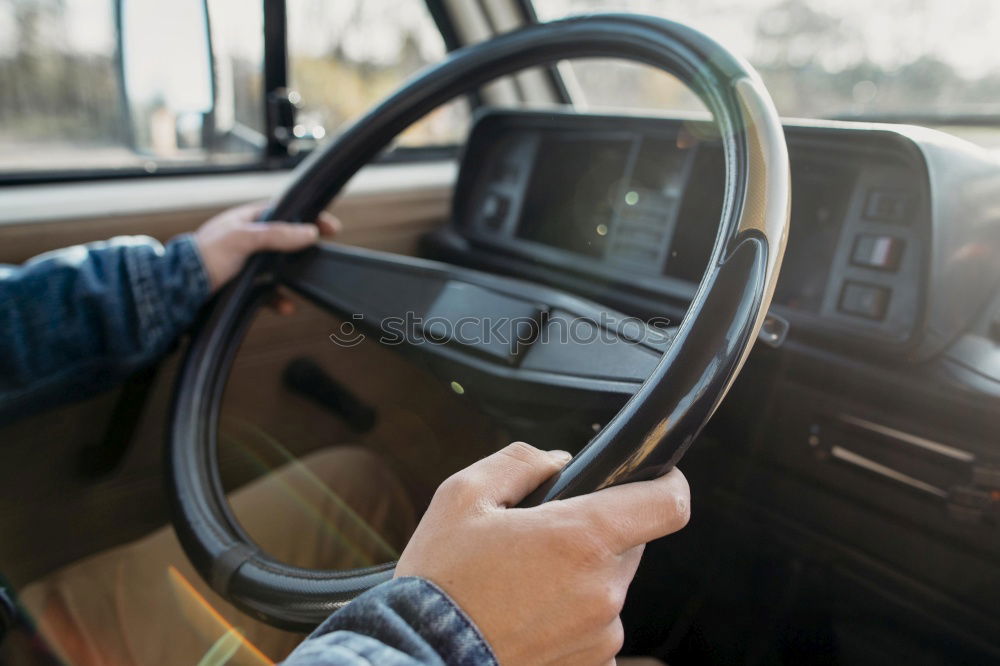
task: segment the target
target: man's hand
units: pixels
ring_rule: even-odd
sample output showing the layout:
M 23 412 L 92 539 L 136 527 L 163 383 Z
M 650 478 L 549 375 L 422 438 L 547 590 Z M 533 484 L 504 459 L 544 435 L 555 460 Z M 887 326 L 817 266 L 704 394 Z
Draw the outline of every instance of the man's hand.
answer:
M 267 209 L 268 202 L 257 202 L 229 209 L 206 221 L 194 234 L 213 292 L 234 277 L 252 254 L 262 251 L 292 252 L 304 249 L 315 243 L 321 235 L 333 235 L 339 230 L 340 224 L 335 218 L 323 212 L 314 224 L 279 222 L 256 222 L 257 218 Z
M 475 621 L 503 665 L 532 664 L 612 664 L 623 642 L 623 628 L 619 615 L 646 542 L 676 532 L 688 522 L 690 499 L 686 478 L 676 469 L 659 479 L 622 485 L 579 497 L 547 503 L 533 508 L 511 508 L 570 460 L 565 452 L 544 452 L 523 443 L 515 443 L 447 479 L 438 490 L 399 561 L 396 576 L 421 576 L 438 584 Z

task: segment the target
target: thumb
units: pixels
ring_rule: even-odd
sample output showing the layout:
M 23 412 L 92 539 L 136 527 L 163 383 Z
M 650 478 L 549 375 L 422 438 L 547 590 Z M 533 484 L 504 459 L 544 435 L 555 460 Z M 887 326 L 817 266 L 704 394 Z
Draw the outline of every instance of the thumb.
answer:
M 509 507 L 517 505 L 521 500 L 565 465 L 570 459 L 571 455 L 563 451 L 543 451 L 523 442 L 514 442 L 503 449 L 475 463 L 459 474 L 468 473 L 471 481 L 481 490 L 480 499 L 498 507 Z
M 314 224 L 279 222 L 259 222 L 251 225 L 251 232 L 254 236 L 254 244 L 256 251 L 267 251 L 292 252 L 304 249 L 314 244 L 319 236 L 318 229 Z

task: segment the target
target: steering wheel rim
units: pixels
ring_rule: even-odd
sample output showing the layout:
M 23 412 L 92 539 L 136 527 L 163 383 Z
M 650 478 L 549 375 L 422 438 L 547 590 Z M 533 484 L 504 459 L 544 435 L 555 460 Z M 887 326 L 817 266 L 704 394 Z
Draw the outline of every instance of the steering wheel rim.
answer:
M 673 467 L 721 402 L 748 355 L 770 304 L 787 238 L 790 202 L 789 164 L 781 124 L 765 88 L 751 66 L 696 30 L 668 20 L 636 15 L 603 14 L 533 25 L 452 53 L 445 61 L 420 73 L 337 138 L 305 160 L 264 219 L 312 220 L 339 192 L 347 181 L 405 128 L 444 102 L 494 79 L 533 66 L 579 57 L 613 57 L 637 61 L 668 71 L 692 88 L 713 114 L 720 133 L 726 168 L 723 214 L 708 267 L 670 349 L 632 399 L 559 474 L 525 501 L 526 505 L 584 493 L 615 484 L 658 476 Z M 343 604 L 392 576 L 393 564 L 348 571 L 307 570 L 277 562 L 259 550 L 230 511 L 218 473 L 216 432 L 222 394 L 237 344 L 259 299 L 273 284 L 281 256 L 256 256 L 213 304 L 192 339 L 177 380 L 167 441 L 167 487 L 178 539 L 197 570 L 216 591 L 250 615 L 284 629 L 310 629 Z

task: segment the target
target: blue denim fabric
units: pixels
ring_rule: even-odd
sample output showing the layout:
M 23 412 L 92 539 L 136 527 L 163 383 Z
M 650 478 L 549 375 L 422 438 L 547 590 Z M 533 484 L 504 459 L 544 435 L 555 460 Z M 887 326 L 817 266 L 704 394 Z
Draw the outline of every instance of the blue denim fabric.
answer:
M 193 238 L 186 234 L 164 246 L 149 237 L 125 237 L 45 253 L 18 267 L 0 265 L 0 422 L 108 389 L 167 352 L 210 296 L 210 285 Z
M 474 624 L 439 587 L 424 579 L 409 577 L 395 579 L 372 589 L 329 617 L 283 663 L 287 666 L 497 666 L 497 661 L 491 649 Z

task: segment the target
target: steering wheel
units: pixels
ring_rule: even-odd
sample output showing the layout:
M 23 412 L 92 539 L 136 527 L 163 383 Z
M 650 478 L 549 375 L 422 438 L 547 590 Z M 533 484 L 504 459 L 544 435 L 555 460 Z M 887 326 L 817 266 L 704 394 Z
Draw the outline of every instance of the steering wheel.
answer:
M 724 398 L 752 347 L 771 301 L 787 238 L 790 202 L 789 164 L 781 123 L 763 84 L 749 65 L 706 36 L 686 26 L 649 16 L 606 14 L 536 24 L 457 51 L 439 64 L 424 70 L 334 140 L 304 161 L 264 219 L 313 221 L 349 179 L 405 128 L 438 106 L 494 79 L 529 67 L 582 57 L 624 58 L 663 69 L 689 85 L 710 110 L 719 129 L 726 170 L 723 211 L 709 264 L 684 318 L 644 380 L 625 392 L 633 394 L 620 412 L 552 479 L 524 502 L 528 505 L 591 492 L 603 487 L 662 475 L 673 467 Z M 217 592 L 254 617 L 284 628 L 310 629 L 343 604 L 392 576 L 393 564 L 348 571 L 305 570 L 280 563 L 259 550 L 230 512 L 218 471 L 216 434 L 222 393 L 234 355 L 256 305 L 278 283 L 286 284 L 339 313 L 361 309 L 390 313 L 403 304 L 428 310 L 446 293 L 475 308 L 518 309 L 520 303 L 590 316 L 603 308 L 549 288 L 424 260 L 326 245 L 293 257 L 258 255 L 220 295 L 194 335 L 178 377 L 168 438 L 168 488 L 176 531 L 191 562 Z M 521 368 L 516 357 L 454 345 L 435 345 L 451 364 L 486 372 L 533 389 L 599 395 L 622 390 L 619 381 Z

